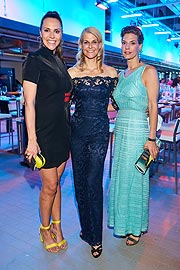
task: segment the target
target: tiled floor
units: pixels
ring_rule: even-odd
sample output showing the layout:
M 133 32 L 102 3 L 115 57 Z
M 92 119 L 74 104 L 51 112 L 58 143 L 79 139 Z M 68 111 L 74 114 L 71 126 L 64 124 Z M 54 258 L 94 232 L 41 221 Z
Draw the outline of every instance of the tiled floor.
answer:
M 41 182 L 37 171 L 33 172 L 29 169 L 21 166 L 19 162 L 23 159 L 16 154 L 4 150 L 0 150 L 0 247 L 0 270 L 7 270 L 85 270 L 114 270 L 118 269 L 125 270 L 180 270 L 180 195 L 175 195 L 174 188 L 173 167 L 169 165 L 159 165 L 159 169 L 150 180 L 150 225 L 148 234 L 142 236 L 140 243 L 133 247 L 126 247 L 124 239 L 114 238 L 111 230 L 107 228 L 107 199 L 110 179 L 108 173 L 109 166 L 108 153 L 105 165 L 104 176 L 104 220 L 103 245 L 104 249 L 101 257 L 97 259 L 93 258 L 90 253 L 89 246 L 82 242 L 78 235 L 80 231 L 74 193 L 71 160 L 68 161 L 66 169 L 62 179 L 62 224 L 64 234 L 69 243 L 69 247 L 67 251 L 56 254 L 50 254 L 44 250 L 43 246 L 40 242 L 38 233 L 40 224 L 38 207 L 39 191 L 41 187 Z

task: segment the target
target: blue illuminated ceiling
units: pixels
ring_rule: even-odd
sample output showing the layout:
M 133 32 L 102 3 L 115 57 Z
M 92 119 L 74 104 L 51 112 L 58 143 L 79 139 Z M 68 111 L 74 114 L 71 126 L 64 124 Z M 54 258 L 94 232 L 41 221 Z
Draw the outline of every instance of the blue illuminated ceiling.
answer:
M 180 1 L 172 0 L 123 0 L 119 0 L 115 3 L 110 4 L 112 5 L 116 5 L 127 14 L 141 12 L 143 16 L 141 17 L 140 21 L 152 23 L 158 22 L 160 26 L 158 30 L 169 30 L 175 35 L 179 36 L 180 34 Z M 108 3 L 112 0 L 107 0 Z
M 27 53 L 36 50 L 39 46 L 39 28 L 34 26 L 7 19 L 0 17 L 0 60 L 16 60 L 19 58 L 21 62 L 25 58 Z M 64 44 L 63 46 L 64 50 L 64 57 L 69 65 L 75 64 L 75 58 L 77 51 L 77 44 L 78 38 L 74 36 L 63 34 Z M 119 48 L 111 46 L 105 45 L 105 63 L 118 67 L 119 66 L 123 68 L 126 64 L 120 52 Z M 146 63 L 155 65 L 159 71 L 179 71 L 180 65 L 175 64 L 163 61 L 160 59 L 144 56 L 142 54 L 142 58 Z

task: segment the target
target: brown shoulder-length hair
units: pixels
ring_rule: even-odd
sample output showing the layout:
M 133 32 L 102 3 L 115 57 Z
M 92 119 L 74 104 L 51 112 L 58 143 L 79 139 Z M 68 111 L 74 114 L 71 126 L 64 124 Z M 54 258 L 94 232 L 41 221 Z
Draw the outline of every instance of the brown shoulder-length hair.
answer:
M 59 12 L 53 11 L 49 11 L 42 17 L 40 25 L 40 31 L 42 30 L 42 26 L 45 19 L 48 18 L 53 18 L 57 19 L 60 23 L 62 31 L 63 31 L 63 25 L 62 20 L 59 14 L 57 13 Z M 62 45 L 63 41 L 62 38 L 59 44 L 56 49 L 56 52 L 59 57 L 63 60 Z M 42 39 L 41 40 L 40 45 L 42 48 L 43 44 Z
M 76 65 L 82 72 L 85 68 L 85 63 L 84 59 L 85 59 L 83 52 L 82 45 L 83 47 L 84 35 L 86 33 L 90 33 L 96 37 L 99 44 L 100 43 L 101 43 L 101 47 L 96 58 L 96 60 L 97 66 L 99 71 L 103 72 L 102 65 L 104 57 L 104 44 L 101 33 L 100 32 L 97 28 L 91 26 L 86 28 L 85 28 L 82 32 L 78 41 L 78 52 L 76 56 L 76 58 L 77 62 Z

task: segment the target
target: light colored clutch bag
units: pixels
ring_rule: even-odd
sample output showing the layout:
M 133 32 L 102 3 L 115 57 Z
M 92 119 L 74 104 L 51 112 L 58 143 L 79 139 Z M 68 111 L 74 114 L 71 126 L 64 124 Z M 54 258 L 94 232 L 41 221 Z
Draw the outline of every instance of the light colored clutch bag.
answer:
M 135 164 L 136 169 L 142 174 L 144 175 L 149 167 L 153 160 L 150 154 L 148 149 L 144 149 L 142 153 L 138 159 Z M 161 142 L 157 137 L 156 142 L 157 145 L 159 149 L 160 148 Z

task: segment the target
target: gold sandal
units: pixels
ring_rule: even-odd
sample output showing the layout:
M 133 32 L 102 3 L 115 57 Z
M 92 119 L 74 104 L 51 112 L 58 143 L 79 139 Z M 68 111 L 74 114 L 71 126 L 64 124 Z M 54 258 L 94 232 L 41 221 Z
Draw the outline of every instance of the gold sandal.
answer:
M 41 224 L 40 229 L 40 240 L 43 244 L 45 249 L 49 252 L 53 253 L 57 253 L 59 250 L 58 249 L 54 251 L 49 251 L 49 249 L 53 248 L 58 247 L 57 243 L 54 242 L 54 243 L 49 244 L 45 245 L 42 233 L 41 234 L 41 230 L 49 230 L 50 229 L 50 225 L 46 227 Z
M 65 250 L 68 248 L 68 244 L 66 239 L 63 238 L 60 242 L 57 242 L 57 246 L 60 248 L 58 249 Z M 57 236 L 52 230 L 51 232 L 52 238 L 57 241 Z M 62 222 L 60 220 L 54 221 L 53 219 L 51 224 L 59 224 Z

